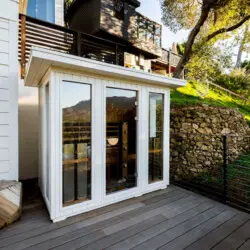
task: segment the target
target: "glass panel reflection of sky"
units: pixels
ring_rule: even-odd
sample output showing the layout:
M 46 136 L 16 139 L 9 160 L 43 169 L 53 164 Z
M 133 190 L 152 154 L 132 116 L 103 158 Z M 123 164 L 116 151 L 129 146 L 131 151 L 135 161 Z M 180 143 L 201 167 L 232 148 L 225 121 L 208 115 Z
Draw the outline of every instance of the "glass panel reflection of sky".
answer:
M 130 90 L 132 91 L 128 90 L 113 88 L 108 88 L 107 91 L 107 97 L 115 97 L 113 96 L 120 97 L 128 97 L 126 98 L 136 97 L 136 91 L 132 90 Z
M 55 23 L 55 0 L 29 0 L 28 3 L 27 11 L 27 15 L 35 18 L 50 22 Z
M 73 82 L 64 82 L 63 88 L 62 101 L 62 108 L 65 108 L 74 106 L 80 102 L 90 100 L 90 85 L 84 84 L 77 83 L 79 84 L 77 84 Z

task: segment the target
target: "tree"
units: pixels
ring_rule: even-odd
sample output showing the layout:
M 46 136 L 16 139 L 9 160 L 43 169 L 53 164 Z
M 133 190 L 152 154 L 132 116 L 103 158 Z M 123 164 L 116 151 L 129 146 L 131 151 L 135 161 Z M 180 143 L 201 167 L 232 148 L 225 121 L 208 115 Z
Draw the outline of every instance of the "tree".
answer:
M 180 78 L 183 69 L 193 55 L 197 53 L 205 44 L 213 43 L 220 38 L 225 38 L 228 33 L 234 31 L 240 27 L 250 19 L 250 4 L 249 0 L 174 0 L 160 0 L 163 15 L 162 19 L 164 24 L 169 27 L 173 31 L 177 31 L 181 29 L 186 29 L 191 30 L 186 44 L 184 53 L 176 69 L 174 76 Z
M 249 49 L 250 39 L 250 31 L 249 27 L 250 28 L 249 24 L 250 24 L 248 21 L 245 25 L 242 39 L 241 40 L 238 53 L 237 58 L 236 64 L 236 68 L 240 68 L 242 63 L 242 55 L 245 50 L 246 53 Z
M 64 15 L 65 25 L 68 26 L 67 14 L 69 6 L 70 6 L 73 1 L 74 0 L 64 0 Z
M 230 68 L 232 64 L 231 58 L 232 58 L 231 50 L 232 49 L 218 46 L 214 46 L 206 44 L 206 45 L 202 46 L 198 52 L 193 55 L 185 66 L 186 70 L 186 74 L 187 78 L 191 80 L 195 80 L 200 82 L 215 81 L 221 74 L 225 73 L 225 69 Z

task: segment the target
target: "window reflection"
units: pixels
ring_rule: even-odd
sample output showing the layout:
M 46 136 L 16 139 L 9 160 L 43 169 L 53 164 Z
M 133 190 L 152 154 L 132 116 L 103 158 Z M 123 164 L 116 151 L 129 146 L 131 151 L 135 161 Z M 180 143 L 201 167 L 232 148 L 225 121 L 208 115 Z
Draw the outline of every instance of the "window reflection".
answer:
M 136 186 L 136 137 L 136 116 L 137 110 L 136 106 L 137 96 L 137 92 L 135 91 L 111 88 L 107 88 L 106 105 L 106 155 L 106 192 L 107 194 L 121 190 L 131 188 Z
M 91 85 L 68 82 L 63 82 L 62 87 L 62 96 L 61 100 L 63 119 L 63 133 L 62 137 L 63 141 L 63 198 L 64 205 L 72 204 L 72 202 L 82 201 L 91 199 Z
M 164 99 L 163 94 L 150 93 L 149 96 L 149 166 L 149 170 L 148 174 L 149 182 L 150 183 L 158 181 L 163 180 L 163 118 L 164 110 L 163 101 Z
M 28 0 L 27 13 L 27 15 L 35 18 L 50 22 L 54 23 L 55 21 L 55 0 Z

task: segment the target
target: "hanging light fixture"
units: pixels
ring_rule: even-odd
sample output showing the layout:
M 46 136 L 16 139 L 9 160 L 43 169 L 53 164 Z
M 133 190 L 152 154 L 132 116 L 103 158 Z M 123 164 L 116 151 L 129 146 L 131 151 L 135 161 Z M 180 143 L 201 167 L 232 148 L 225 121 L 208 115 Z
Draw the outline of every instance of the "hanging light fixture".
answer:
M 118 144 L 119 140 L 118 138 L 111 138 L 107 139 L 107 140 L 109 144 L 109 145 L 114 146 Z

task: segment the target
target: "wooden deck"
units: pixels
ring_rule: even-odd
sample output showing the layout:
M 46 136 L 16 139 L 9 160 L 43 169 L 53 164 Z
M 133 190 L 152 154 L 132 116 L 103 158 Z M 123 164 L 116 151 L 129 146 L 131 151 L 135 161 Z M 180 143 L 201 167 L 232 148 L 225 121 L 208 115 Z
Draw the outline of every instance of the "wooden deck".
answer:
M 178 250 L 183 249 L 193 250 L 202 249 L 202 250 L 211 249 L 219 250 L 224 249 L 231 249 L 250 250 L 250 215 L 239 211 L 204 197 L 179 188 L 172 186 L 167 189 L 156 192 L 80 215 L 55 224 L 50 222 L 46 210 L 43 205 L 37 207 L 29 206 L 24 207 L 22 219 L 6 229 L 0 231 L 0 249 L 64 249 L 91 249 L 95 250 L 102 249 L 112 249 L 116 250 L 125 249 L 174 249 Z

